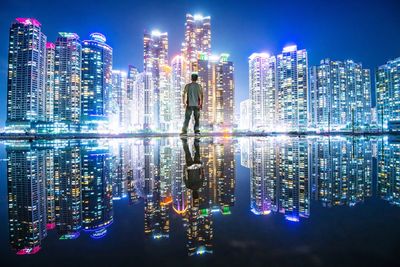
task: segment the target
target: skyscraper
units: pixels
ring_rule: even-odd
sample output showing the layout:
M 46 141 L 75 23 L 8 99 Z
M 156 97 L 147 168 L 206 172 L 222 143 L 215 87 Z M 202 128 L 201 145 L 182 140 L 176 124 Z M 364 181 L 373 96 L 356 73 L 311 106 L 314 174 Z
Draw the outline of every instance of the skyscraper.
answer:
M 173 129 L 179 131 L 182 126 L 183 122 L 185 109 L 184 108 L 182 99 L 184 88 L 189 79 L 187 70 L 188 66 L 187 60 L 183 56 L 179 55 L 173 58 L 171 63 L 172 73 L 172 79 L 171 83 L 172 89 L 172 113 Z
M 40 121 L 45 121 L 45 90 L 46 86 L 45 82 L 46 78 L 46 37 L 41 30 L 41 25 L 36 19 L 30 18 L 17 18 L 11 25 L 9 33 L 8 73 L 7 92 L 7 119 L 6 126 L 8 131 L 25 131 L 34 127 L 34 123 Z
M 185 60 L 189 63 L 188 70 L 190 72 L 197 71 L 198 54 L 202 53 L 208 56 L 211 56 L 211 17 L 209 16 L 196 15 L 186 14 L 185 33 L 185 38 L 182 49 L 182 54 Z
M 110 125 L 110 129 L 115 131 L 123 131 L 125 127 L 125 120 L 126 118 L 124 112 L 126 111 L 125 106 L 126 108 L 127 94 L 127 74 L 125 71 L 117 70 L 112 70 L 112 88 L 109 97 L 108 105 L 107 109 L 110 114 L 109 115 Z
M 395 130 L 399 130 L 400 120 L 400 58 L 396 58 L 396 59 L 388 61 L 387 63 L 379 67 L 376 72 L 376 101 L 377 105 L 378 123 L 379 127 L 384 130 L 388 128 Z
M 143 129 L 144 111 L 144 73 L 140 73 L 136 67 L 130 65 L 128 70 L 127 85 L 127 101 L 125 114 L 126 116 L 126 130 L 130 131 Z
M 45 102 L 45 120 L 48 122 L 53 122 L 54 118 L 54 74 L 55 52 L 55 47 L 54 43 L 48 42 L 46 44 L 46 79 Z
M 326 59 L 321 61 L 320 65 L 311 67 L 310 73 L 309 110 L 309 120 L 311 129 L 330 130 L 338 130 L 348 128 L 366 129 L 371 124 L 371 92 L 370 71 L 367 69 L 363 69 L 361 64 L 348 60 L 343 62 Z
M 251 112 L 252 107 L 250 99 L 243 100 L 245 101 L 240 102 L 240 116 L 239 129 L 244 130 L 250 130 L 251 124 L 252 113 Z
M 298 50 L 296 45 L 284 47 L 282 54 L 278 54 L 276 63 L 277 69 L 278 113 L 278 120 L 281 128 L 286 131 L 306 131 L 308 124 L 307 102 L 308 90 L 308 59 L 306 49 Z
M 209 129 L 218 130 L 228 130 L 232 128 L 234 124 L 234 90 L 235 88 L 233 72 L 234 71 L 233 62 L 229 60 L 229 54 L 222 54 L 218 56 L 208 56 L 200 53 L 200 58 L 198 62 L 198 67 L 199 83 L 202 85 L 204 93 L 204 101 L 202 121 L 201 126 Z
M 265 53 L 253 53 L 249 58 L 249 96 L 251 111 L 250 128 L 255 131 L 260 130 L 271 130 L 276 129 L 278 121 L 278 115 L 277 111 L 278 105 L 278 96 L 276 72 L 276 58 Z
M 160 92 L 168 89 L 164 87 L 168 85 L 165 81 L 167 80 L 165 71 L 165 67 L 168 66 L 168 33 L 162 33 L 158 31 L 153 31 L 150 33 L 144 32 L 144 72 L 146 76 L 145 79 L 144 104 L 144 129 L 149 130 L 160 129 Z
M 82 47 L 77 34 L 73 33 L 60 32 L 55 44 L 55 66 L 54 107 L 54 119 L 58 126 L 60 131 L 77 131 L 79 126 L 81 113 L 81 71 Z
M 94 130 L 106 127 L 107 119 L 107 107 L 108 95 L 111 89 L 112 53 L 112 48 L 106 44 L 106 37 L 100 33 L 92 33 L 89 40 L 82 41 L 82 70 L 81 117 L 82 129 L 89 130 Z

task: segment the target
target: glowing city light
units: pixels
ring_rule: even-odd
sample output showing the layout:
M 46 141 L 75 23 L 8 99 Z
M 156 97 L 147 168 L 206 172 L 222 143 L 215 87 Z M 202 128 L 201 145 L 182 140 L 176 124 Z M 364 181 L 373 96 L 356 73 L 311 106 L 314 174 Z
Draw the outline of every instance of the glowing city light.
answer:
M 90 37 L 94 40 L 104 43 L 105 43 L 107 39 L 106 38 L 103 34 L 99 33 L 95 32 L 97 33 L 94 33 L 90 34 Z
M 28 25 L 32 25 L 38 27 L 42 26 L 41 25 L 41 23 L 37 20 L 33 18 L 16 18 L 16 21 L 26 26 Z
M 285 47 L 284 46 L 283 51 L 284 53 L 293 52 L 297 50 L 297 45 L 290 45 Z
M 41 247 L 40 246 L 36 246 L 32 248 L 25 248 L 18 251 L 17 252 L 16 254 L 19 255 L 31 255 L 35 254 L 40 251 Z
M 76 33 L 64 32 L 59 32 L 59 35 L 64 38 L 73 39 L 79 39 L 79 37 Z

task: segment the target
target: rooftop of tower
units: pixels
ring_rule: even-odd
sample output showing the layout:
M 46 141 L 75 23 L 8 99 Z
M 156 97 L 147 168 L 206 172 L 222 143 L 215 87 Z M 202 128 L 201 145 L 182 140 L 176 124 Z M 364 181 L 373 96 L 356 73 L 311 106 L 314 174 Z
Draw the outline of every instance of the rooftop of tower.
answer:
M 17 22 L 22 24 L 26 26 L 29 25 L 31 25 L 39 27 L 41 26 L 41 23 L 37 20 L 34 18 L 16 18 L 16 20 Z
M 76 33 L 64 32 L 59 32 L 59 35 L 62 37 L 70 39 L 79 39 L 79 37 Z

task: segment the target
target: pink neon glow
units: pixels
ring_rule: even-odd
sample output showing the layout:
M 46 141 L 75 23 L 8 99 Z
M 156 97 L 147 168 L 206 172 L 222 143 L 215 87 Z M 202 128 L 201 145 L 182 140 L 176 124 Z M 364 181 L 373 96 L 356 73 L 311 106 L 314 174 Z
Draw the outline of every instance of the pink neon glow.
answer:
M 36 246 L 32 248 L 25 248 L 20 250 L 15 254 L 20 255 L 29 255 L 36 254 L 41 248 L 40 246 Z
M 51 230 L 55 228 L 56 224 L 54 223 L 48 223 L 50 224 L 46 224 L 46 228 L 47 230 Z
M 46 44 L 46 48 L 49 49 L 55 49 L 55 44 L 51 42 L 47 42 Z
M 41 23 L 37 20 L 33 18 L 16 18 L 16 21 L 25 25 L 31 25 L 39 27 L 41 26 Z

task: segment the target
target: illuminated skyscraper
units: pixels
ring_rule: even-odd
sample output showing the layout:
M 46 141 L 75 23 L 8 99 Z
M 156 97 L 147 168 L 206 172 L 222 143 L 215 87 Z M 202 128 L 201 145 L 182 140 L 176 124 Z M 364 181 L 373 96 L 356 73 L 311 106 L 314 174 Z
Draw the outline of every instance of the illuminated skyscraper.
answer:
M 240 114 L 239 129 L 244 130 L 250 130 L 251 124 L 252 115 L 251 110 L 252 108 L 250 99 L 243 100 L 245 101 L 240 102 Z
M 171 132 L 175 129 L 171 128 L 173 127 L 172 115 L 173 107 L 174 106 L 170 104 L 173 103 L 173 90 L 171 82 L 171 67 L 167 65 L 163 65 L 161 74 L 160 79 L 160 130 L 164 132 Z
M 82 130 L 95 130 L 106 127 L 107 119 L 107 109 L 108 94 L 110 93 L 112 84 L 111 82 L 112 68 L 112 48 L 106 44 L 106 40 L 105 36 L 99 33 L 92 33 L 89 40 L 82 41 L 82 69 L 81 118 Z
M 362 65 L 349 60 L 343 62 L 326 59 L 321 61 L 320 65 L 311 67 L 310 72 L 309 111 L 309 117 L 310 127 L 314 129 L 327 130 L 336 130 L 348 128 L 366 129 L 371 123 L 371 91 L 370 70 L 362 68 Z
M 189 64 L 189 72 L 197 71 L 197 64 L 199 52 L 211 57 L 211 17 L 209 16 L 196 15 L 186 14 L 185 33 L 185 38 L 182 49 L 182 53 L 184 58 Z
M 189 80 L 187 71 L 188 63 L 183 56 L 178 55 L 173 58 L 171 63 L 172 73 L 172 80 L 171 84 L 172 88 L 172 118 L 173 124 L 172 128 L 178 131 L 182 127 L 184 118 L 184 114 L 185 110 L 182 102 L 182 98 L 185 85 L 187 84 Z
M 249 96 L 251 111 L 250 127 L 253 131 L 262 130 L 277 130 L 278 114 L 277 115 L 278 101 L 278 94 L 276 79 L 276 58 L 265 53 L 253 53 L 249 58 Z
M 46 79 L 45 102 L 45 113 L 46 121 L 49 122 L 53 122 L 54 118 L 54 74 L 55 52 L 55 47 L 54 43 L 48 42 L 46 44 Z
M 233 70 L 234 72 L 233 62 L 228 60 L 230 55 L 226 54 L 222 54 L 219 56 L 208 56 L 202 54 L 198 63 L 198 67 L 199 83 L 202 85 L 204 94 L 204 104 L 201 119 L 202 123 L 200 125 L 208 129 L 221 130 L 226 130 L 231 129 L 234 125 L 234 90 L 235 88 Z
M 47 233 L 46 228 L 46 192 L 45 183 L 46 185 L 43 162 L 44 152 L 34 149 L 31 150 L 31 146 L 28 143 L 22 144 L 11 145 L 6 148 L 8 161 L 7 166 L 8 194 L 8 208 L 10 243 L 19 255 L 26 254 L 34 254 L 40 250 L 41 240 L 46 237 Z
M 41 25 L 36 19 L 30 18 L 17 18 L 10 27 L 9 36 L 8 71 L 7 94 L 7 119 L 6 126 L 8 131 L 25 131 L 34 127 L 33 123 L 40 121 L 45 121 L 45 90 L 46 86 L 45 82 L 46 78 L 46 37 L 41 30 Z
M 298 50 L 296 45 L 284 47 L 282 54 L 277 55 L 276 65 L 277 73 L 278 108 L 277 109 L 280 128 L 286 131 L 306 131 L 308 124 L 307 99 L 308 93 L 308 59 L 306 49 Z
M 77 34 L 73 33 L 60 32 L 55 44 L 55 75 L 54 98 L 54 118 L 55 122 L 61 124 L 57 127 L 61 127 L 60 131 L 73 131 L 78 129 L 80 121 L 81 111 L 81 76 L 82 48 Z
M 387 63 L 379 67 L 378 68 L 376 74 L 376 96 L 378 120 L 378 124 L 380 128 L 384 129 L 390 128 L 395 130 L 399 130 L 400 120 L 400 58 L 396 58 L 396 59 L 388 61 Z
M 160 129 L 160 92 L 168 89 L 164 87 L 170 84 L 166 82 L 168 79 L 165 69 L 168 65 L 168 33 L 161 33 L 158 31 L 153 31 L 150 33 L 144 33 L 144 71 L 145 75 L 144 100 L 144 130 L 151 130 Z
M 143 129 L 144 117 L 144 81 L 145 77 L 144 73 L 140 73 L 136 67 L 130 65 L 128 70 L 127 87 L 127 99 L 126 110 L 125 114 L 127 123 L 126 124 L 126 131 L 130 131 L 139 130 Z
M 125 119 L 126 119 L 125 115 L 127 100 L 127 73 L 124 71 L 116 70 L 112 70 L 112 88 L 110 92 L 108 97 L 109 99 L 108 103 L 107 108 L 109 114 L 110 126 L 110 130 L 115 131 L 124 131 L 125 127 Z

